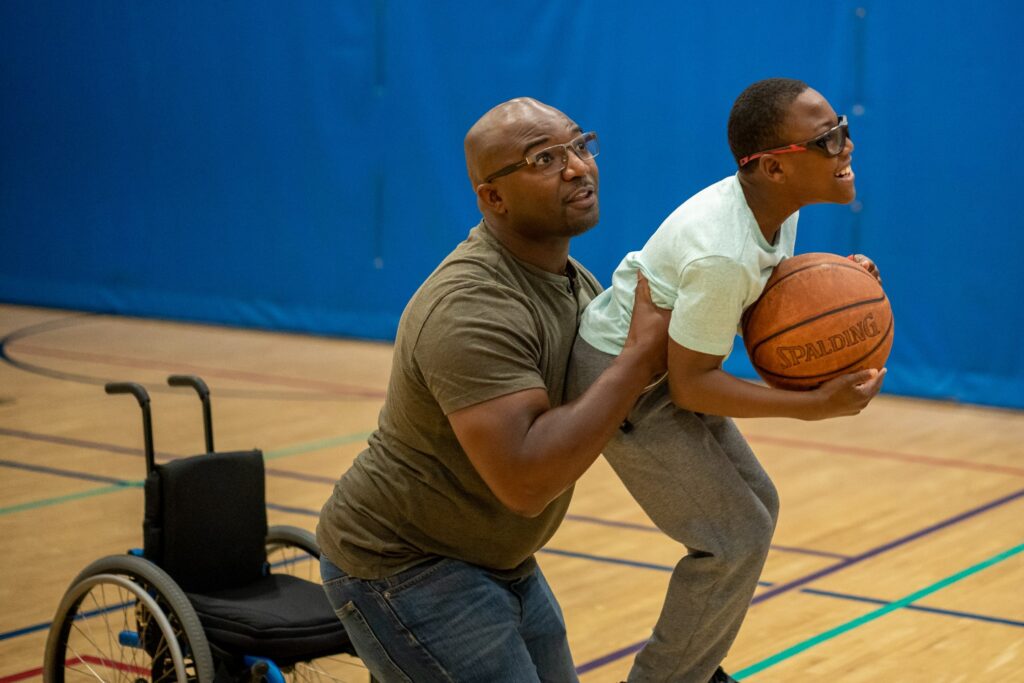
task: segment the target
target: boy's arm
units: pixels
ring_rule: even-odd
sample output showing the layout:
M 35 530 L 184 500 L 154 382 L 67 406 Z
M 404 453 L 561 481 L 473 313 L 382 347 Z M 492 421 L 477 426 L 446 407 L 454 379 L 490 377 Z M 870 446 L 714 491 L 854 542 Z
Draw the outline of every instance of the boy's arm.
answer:
M 881 389 L 885 371 L 867 370 L 838 377 L 811 391 L 788 391 L 761 386 L 740 379 L 720 369 L 724 357 L 692 351 L 669 338 L 668 345 L 668 359 L 670 391 L 674 403 L 681 408 L 695 412 L 734 417 L 786 417 L 811 420 L 858 414 Z

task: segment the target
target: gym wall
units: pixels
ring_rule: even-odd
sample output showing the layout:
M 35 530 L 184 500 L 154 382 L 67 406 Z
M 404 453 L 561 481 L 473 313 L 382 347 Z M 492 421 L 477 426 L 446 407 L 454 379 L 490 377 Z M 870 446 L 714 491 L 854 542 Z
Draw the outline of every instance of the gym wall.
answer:
M 84 2 L 69 0 L 9 0 L 0 4 L 0 296 L 6 302 L 389 340 L 411 292 L 479 219 L 461 155 L 464 131 L 489 107 L 512 96 L 531 95 L 560 108 L 601 136 L 601 224 L 575 243 L 574 253 L 605 283 L 624 252 L 638 248 L 673 208 L 697 190 L 735 171 L 724 133 L 731 101 L 748 83 L 773 75 L 803 78 L 850 118 L 859 199 L 851 206 L 814 206 L 802 212 L 797 251 L 863 252 L 878 261 L 895 311 L 896 337 L 886 382 L 887 392 L 1024 408 L 1024 280 L 1020 263 L 1024 240 L 1014 169 L 1024 161 L 1024 75 L 1017 50 L 1024 9 L 1016 2 L 753 1 L 624 3 L 620 1 L 481 3 L 374 0 L 334 2 Z M 743 376 L 752 374 L 739 343 L 727 367 Z

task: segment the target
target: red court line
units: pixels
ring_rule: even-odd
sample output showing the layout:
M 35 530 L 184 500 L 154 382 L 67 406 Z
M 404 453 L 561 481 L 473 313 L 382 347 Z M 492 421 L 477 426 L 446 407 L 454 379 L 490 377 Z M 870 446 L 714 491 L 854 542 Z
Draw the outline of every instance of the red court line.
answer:
M 66 662 L 66 666 L 74 666 L 82 663 L 103 666 L 116 670 L 145 676 L 149 676 L 152 673 L 147 669 L 97 657 L 87 655 L 81 657 L 69 658 Z M 32 669 L 1 677 L 0 678 L 0 683 L 12 683 L 26 679 L 41 676 L 43 672 L 43 667 L 37 667 Z
M 890 451 L 783 437 L 753 434 L 743 434 L 749 440 L 802 449 L 817 450 L 854 456 L 923 464 L 933 466 L 999 473 L 1013 476 L 1024 477 L 1024 468 L 944 458 L 939 457 Z
M 279 376 L 252 372 L 231 370 L 173 362 L 167 362 L 61 349 L 55 349 L 16 342 L 7 346 L 8 351 L 31 355 L 64 359 L 143 369 L 151 369 L 181 373 L 188 373 L 220 378 L 242 380 L 267 385 L 323 391 L 332 394 L 379 399 L 384 398 L 386 392 L 361 387 L 317 380 Z
M 0 683 L 13 683 L 30 678 L 41 676 L 43 671 L 43 667 L 38 667 L 1 677 L 0 678 Z

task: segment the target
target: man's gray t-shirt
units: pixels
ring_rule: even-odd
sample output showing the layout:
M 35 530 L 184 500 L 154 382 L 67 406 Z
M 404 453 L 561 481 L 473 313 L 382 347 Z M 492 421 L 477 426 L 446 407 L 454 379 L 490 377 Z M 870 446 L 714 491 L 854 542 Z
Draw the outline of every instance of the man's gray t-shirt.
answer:
M 482 222 L 439 266 L 412 297 L 400 321 L 387 397 L 369 444 L 339 481 L 322 511 L 316 537 L 325 556 L 350 575 L 366 579 L 387 577 L 438 555 L 500 570 L 514 570 L 524 564 L 553 534 L 565 514 L 573 489 L 568 489 L 534 519 L 513 514 L 492 494 L 458 442 L 446 416 L 463 408 L 525 389 L 545 388 L 552 406 L 561 405 L 568 360 L 582 310 L 601 289 L 592 275 L 571 259 L 565 275 L 551 274 L 512 257 Z

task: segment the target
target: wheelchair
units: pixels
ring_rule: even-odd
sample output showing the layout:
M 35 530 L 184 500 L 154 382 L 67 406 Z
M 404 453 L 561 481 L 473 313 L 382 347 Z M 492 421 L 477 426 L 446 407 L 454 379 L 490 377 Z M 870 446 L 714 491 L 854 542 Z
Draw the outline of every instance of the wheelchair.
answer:
M 201 683 L 319 680 L 344 681 L 367 680 L 368 675 L 319 584 L 319 550 L 312 532 L 292 526 L 267 526 L 262 451 L 215 453 L 209 391 L 202 379 L 185 374 L 168 377 L 170 386 L 192 386 L 202 401 L 206 453 L 161 464 L 155 464 L 149 395 L 139 383 L 107 383 L 107 394 L 133 394 L 142 410 L 146 465 L 143 549 L 95 560 L 77 575 L 61 600 L 48 635 L 43 670 L 45 683 L 72 683 L 76 680 Z

